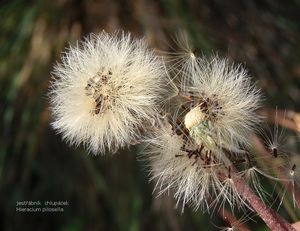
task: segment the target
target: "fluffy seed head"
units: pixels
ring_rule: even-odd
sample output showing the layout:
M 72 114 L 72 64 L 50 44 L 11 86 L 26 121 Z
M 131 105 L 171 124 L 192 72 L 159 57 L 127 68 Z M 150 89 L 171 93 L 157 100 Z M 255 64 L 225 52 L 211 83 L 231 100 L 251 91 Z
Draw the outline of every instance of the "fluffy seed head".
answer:
M 240 174 L 232 173 L 229 167 L 225 164 L 224 159 L 225 153 L 215 153 L 223 151 L 219 149 L 212 151 L 203 145 L 200 146 L 191 139 L 182 134 L 176 134 L 169 123 L 164 122 L 164 124 L 157 132 L 154 137 L 149 139 L 148 153 L 151 177 L 156 183 L 155 189 L 161 194 L 169 191 L 173 192 L 177 203 L 181 202 L 184 208 L 184 204 L 189 204 L 195 209 L 200 209 L 204 211 L 219 206 L 223 206 L 228 203 L 232 208 L 237 207 L 248 207 L 245 201 L 240 197 L 233 184 L 232 178 L 240 177 Z
M 109 151 L 115 151 L 120 148 L 138 140 L 140 129 L 145 121 L 153 120 L 157 113 L 157 105 L 160 100 L 162 91 L 164 70 L 161 60 L 155 57 L 152 51 L 147 48 L 143 40 L 133 40 L 130 35 L 123 32 L 111 34 L 102 31 L 100 34 L 92 34 L 75 46 L 69 48 L 62 58 L 62 62 L 56 65 L 53 72 L 54 76 L 50 90 L 51 108 L 54 120 L 52 125 L 69 143 L 77 145 L 83 144 L 94 153 Z
M 161 193 L 173 189 L 175 198 L 184 204 L 190 204 L 196 209 L 209 209 L 218 205 L 223 206 L 227 203 L 232 209 L 250 207 L 239 194 L 233 181 L 244 176 L 235 170 L 234 164 L 242 164 L 241 168 L 249 169 L 251 165 L 247 152 L 240 149 L 248 143 L 248 138 L 255 126 L 259 121 L 255 111 L 259 106 L 260 100 L 260 93 L 251 83 L 246 71 L 240 66 L 230 65 L 227 60 L 215 57 L 211 59 L 199 59 L 191 65 L 186 65 L 187 69 L 180 70 L 184 80 L 178 85 L 179 91 L 177 98 L 182 98 L 179 102 L 178 107 L 173 114 L 172 123 L 164 123 L 163 128 L 158 129 L 157 138 L 150 139 L 149 154 L 152 178 L 157 181 L 156 189 Z
M 211 143 L 211 138 L 218 146 L 224 146 L 227 148 L 248 144 L 248 138 L 256 124 L 260 121 L 255 111 L 260 105 L 260 93 L 251 82 L 246 70 L 241 66 L 236 66 L 232 65 L 225 59 L 215 57 L 211 59 L 201 59 L 198 63 L 200 65 L 189 72 L 188 80 L 182 90 L 184 93 L 189 95 L 192 103 L 191 110 L 187 110 L 184 121 L 186 127 L 198 143 Z

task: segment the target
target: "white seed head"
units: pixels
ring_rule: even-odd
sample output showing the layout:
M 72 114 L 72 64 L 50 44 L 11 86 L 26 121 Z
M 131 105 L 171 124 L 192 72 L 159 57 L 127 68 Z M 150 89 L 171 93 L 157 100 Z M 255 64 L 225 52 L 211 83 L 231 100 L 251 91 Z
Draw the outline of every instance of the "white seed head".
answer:
M 255 111 L 259 106 L 260 102 L 260 93 L 251 82 L 249 77 L 246 71 L 243 67 L 239 66 L 230 65 L 226 59 L 221 59 L 215 57 L 211 59 L 200 59 L 198 68 L 194 68 L 186 78 L 189 78 L 189 82 L 185 80 L 185 84 L 181 90 L 187 94 L 190 94 L 193 99 L 194 108 L 185 115 L 185 124 L 196 140 L 200 143 L 206 140 L 204 129 L 209 132 L 209 137 L 213 139 L 216 144 L 228 148 L 235 148 L 249 143 L 249 136 L 258 122 L 259 118 Z
M 157 132 L 153 138 L 149 138 L 148 142 L 150 143 L 147 150 L 147 156 L 149 160 L 151 179 L 156 182 L 155 190 L 160 194 L 171 191 L 173 192 L 177 203 L 181 202 L 183 206 L 189 204 L 195 209 L 207 210 L 218 205 L 223 206 L 226 202 L 232 207 L 240 207 L 246 204 L 234 188 L 233 184 L 228 184 L 233 181 L 230 179 L 222 180 L 220 176 L 228 177 L 228 169 L 222 160 L 217 158 L 222 155 L 213 152 L 222 152 L 218 148 L 212 152 L 204 146 L 200 146 L 191 140 L 185 142 L 184 135 L 179 135 L 174 132 L 171 125 L 165 123 Z M 235 175 L 231 177 L 239 177 L 239 175 Z
M 172 129 L 170 125 L 163 125 L 156 134 L 156 138 L 150 139 L 149 155 L 152 178 L 157 181 L 156 188 L 160 193 L 170 190 L 174 191 L 174 197 L 184 205 L 189 203 L 196 209 L 206 210 L 227 204 L 233 209 L 236 207 L 241 209 L 249 206 L 239 194 L 233 179 L 244 177 L 240 172 L 232 171 L 232 166 L 236 163 L 243 163 L 243 168 L 249 168 L 250 164 L 245 153 L 240 148 L 249 144 L 248 138 L 260 120 L 255 111 L 259 106 L 260 100 L 260 93 L 252 84 L 246 70 L 239 66 L 230 65 L 228 61 L 216 57 L 211 59 L 199 59 L 185 71 L 183 81 L 178 85 L 179 91 L 178 97 L 182 97 L 179 107 L 174 113 L 175 121 L 181 121 L 181 125 Z M 244 153 L 240 155 L 231 154 L 231 152 Z M 181 132 L 176 132 L 178 127 Z
M 92 34 L 76 46 L 69 48 L 62 58 L 62 62 L 56 65 L 53 72 L 54 76 L 50 90 L 51 108 L 54 120 L 52 125 L 69 143 L 77 145 L 83 144 L 94 153 L 103 153 L 107 151 L 114 151 L 136 141 L 139 137 L 139 132 L 145 121 L 153 120 L 157 115 L 157 105 L 161 100 L 164 84 L 163 80 L 164 72 L 162 61 L 154 56 L 153 52 L 146 48 L 144 40 L 133 40 L 129 34 L 123 32 L 111 34 L 103 32 L 99 34 Z

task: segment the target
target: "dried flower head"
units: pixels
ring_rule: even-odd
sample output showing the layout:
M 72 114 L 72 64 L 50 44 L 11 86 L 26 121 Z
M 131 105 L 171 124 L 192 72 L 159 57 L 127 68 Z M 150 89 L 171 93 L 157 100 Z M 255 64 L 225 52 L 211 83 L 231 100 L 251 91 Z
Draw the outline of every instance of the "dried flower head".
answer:
M 247 205 L 235 189 L 232 178 L 241 177 L 241 174 L 233 175 L 231 171 L 230 165 L 226 165 L 223 160 L 218 157 L 226 154 L 221 150 L 210 150 L 203 145 L 199 145 L 193 141 L 193 139 L 184 134 L 180 134 L 173 129 L 171 125 L 166 120 L 149 141 L 148 151 L 147 155 L 149 158 L 150 172 L 152 176 L 151 179 L 156 181 L 155 189 L 161 194 L 169 191 L 173 192 L 178 205 L 181 201 L 183 210 L 185 204 L 189 204 L 195 209 L 199 208 L 204 211 L 219 206 L 224 206 L 227 202 L 232 208 L 236 206 L 240 208 Z
M 248 139 L 259 120 L 255 112 L 259 105 L 260 99 L 259 91 L 252 85 L 246 71 L 240 66 L 230 65 L 227 60 L 223 60 L 217 57 L 210 59 L 199 59 L 193 68 L 184 73 L 184 84 L 179 84 L 179 93 L 177 98 L 183 98 L 169 122 L 164 122 L 162 128 L 158 129 L 156 137 L 150 138 L 149 152 L 150 164 L 152 176 L 157 182 L 156 188 L 162 193 L 171 189 L 175 191 L 174 196 L 178 201 L 182 201 L 183 205 L 190 204 L 196 209 L 208 209 L 212 207 L 229 205 L 232 209 L 236 207 L 243 208 L 249 206 L 241 196 L 235 186 L 234 181 L 244 177 L 244 171 L 237 172 L 234 166 L 242 164 L 240 169 L 245 170 L 251 168 L 249 152 L 242 150 L 248 143 Z
M 139 136 L 139 132 L 144 122 L 152 119 L 156 116 L 158 103 L 161 99 L 164 71 L 162 62 L 147 48 L 143 40 L 133 40 L 130 35 L 123 32 L 112 34 L 102 32 L 98 34 L 92 34 L 74 47 L 70 47 L 62 58 L 62 63 L 55 66 L 54 75 L 50 91 L 51 108 L 54 119 L 53 126 L 69 143 L 77 145 L 83 144 L 94 153 L 109 151 L 115 151 L 119 148 L 135 142 Z
M 191 136 L 199 143 L 203 143 L 210 147 L 216 145 L 232 149 L 238 149 L 242 145 L 249 144 L 249 136 L 259 121 L 259 118 L 255 111 L 259 107 L 260 101 L 260 93 L 251 82 L 246 70 L 240 65 L 236 66 L 230 63 L 225 59 L 221 59 L 217 57 L 209 59 L 202 58 L 199 62 L 199 66 L 189 72 L 187 84 L 181 90 L 185 96 L 191 97 L 188 103 L 189 108 L 184 118 L 185 127 L 189 130 Z

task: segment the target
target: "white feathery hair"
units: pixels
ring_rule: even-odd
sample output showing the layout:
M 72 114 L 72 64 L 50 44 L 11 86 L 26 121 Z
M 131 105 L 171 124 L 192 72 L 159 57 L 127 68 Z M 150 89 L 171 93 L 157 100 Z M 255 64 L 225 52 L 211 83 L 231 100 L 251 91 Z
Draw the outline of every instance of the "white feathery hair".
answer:
M 139 136 L 145 121 L 152 121 L 157 115 L 157 105 L 161 100 L 164 83 L 164 66 L 161 59 L 156 57 L 152 51 L 148 49 L 143 39 L 132 39 L 130 33 L 120 32 L 109 34 L 104 31 L 98 34 L 91 34 L 75 46 L 71 46 L 64 54 L 61 62 L 55 65 L 49 94 L 53 119 L 52 126 L 71 144 L 78 145 L 83 144 L 87 149 L 95 154 L 108 152 L 114 152 L 119 148 L 135 143 Z
M 261 100 L 261 96 L 260 92 L 251 81 L 246 69 L 239 65 L 230 64 L 227 59 L 222 59 L 217 56 L 209 58 L 201 58 L 197 63 L 198 67 L 190 70 L 187 74 L 185 82 L 182 91 L 187 92 L 192 95 L 196 102 L 205 103 L 207 111 L 203 115 L 208 119 L 211 124 L 210 132 L 209 136 L 211 136 L 217 144 L 226 148 L 233 150 L 245 145 L 249 145 L 249 136 L 256 126 L 261 121 L 256 112 L 260 105 Z M 188 116 L 193 117 L 193 115 Z
M 182 72 L 186 72 L 190 70 L 195 68 L 198 61 L 195 52 L 196 51 L 195 47 L 191 45 L 191 42 L 189 37 L 186 31 L 182 30 L 180 30 L 175 36 L 173 40 L 175 47 L 171 46 L 170 47 L 172 51 L 173 52 L 163 52 L 163 53 L 166 57 L 166 58 L 168 65 L 169 70 L 172 71 L 179 73 Z
M 178 97 L 182 97 L 182 102 L 174 112 L 172 121 L 181 121 L 181 125 L 176 125 L 172 127 L 169 123 L 164 121 L 162 126 L 157 131 L 156 137 L 149 139 L 149 145 L 147 154 L 150 164 L 151 180 L 157 181 L 155 189 L 160 193 L 174 191 L 174 196 L 177 202 L 181 201 L 183 205 L 189 204 L 195 209 L 207 210 L 228 204 L 232 209 L 250 207 L 239 194 L 233 181 L 244 177 L 243 173 L 234 171 L 235 161 L 244 163 L 247 169 L 245 151 L 240 150 L 249 144 L 249 137 L 256 127 L 260 120 L 256 112 L 260 105 L 261 97 L 259 90 L 252 84 L 246 70 L 240 65 L 233 65 L 226 59 L 221 59 L 216 56 L 209 59 L 203 58 L 193 61 L 193 65 L 185 65 L 186 69 L 180 69 L 184 81 L 178 85 L 179 91 Z M 259 187 L 254 180 L 255 187 Z
M 185 73 L 185 74 L 189 73 L 199 66 L 196 64 L 200 61 L 199 60 L 196 55 L 196 50 L 197 50 L 192 44 L 192 42 L 187 33 L 185 30 L 179 30 L 175 35 L 173 39 L 174 46 L 170 45 L 169 46 L 171 50 L 170 52 L 166 51 L 163 51 L 162 53 L 165 59 L 168 70 L 172 76 L 173 81 L 179 80 L 181 83 L 181 87 L 186 84 L 184 80 L 186 80 L 187 79 L 180 80 L 181 74 L 181 73 Z
M 189 156 L 185 150 L 195 150 L 200 147 L 190 139 L 187 146 L 183 149 L 184 140 L 183 135 L 179 135 L 173 132 L 171 125 L 164 121 L 161 127 L 156 132 L 151 135 L 154 137 L 149 137 L 146 153 L 149 163 L 151 179 L 150 180 L 155 182 L 155 191 L 160 195 L 164 193 L 172 192 L 177 202 L 177 206 L 182 203 L 182 212 L 187 203 L 196 210 L 200 208 L 203 212 L 209 210 L 213 207 L 224 206 L 227 202 L 232 208 L 236 207 L 241 208 L 248 207 L 245 201 L 239 195 L 233 184 L 228 183 L 233 181 L 227 177 L 228 169 L 222 160 L 215 159 L 209 164 L 205 163 L 205 160 L 198 156 Z M 239 173 L 231 177 L 240 177 Z M 224 175 L 224 180 L 219 177 Z

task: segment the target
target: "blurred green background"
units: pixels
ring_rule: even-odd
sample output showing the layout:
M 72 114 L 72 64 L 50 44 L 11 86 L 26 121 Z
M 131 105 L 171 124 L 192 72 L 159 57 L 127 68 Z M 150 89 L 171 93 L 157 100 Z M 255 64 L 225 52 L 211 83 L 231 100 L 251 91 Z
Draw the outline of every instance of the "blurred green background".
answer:
M 60 230 L 64 231 L 97 230 L 215 230 L 214 224 L 222 226 L 222 220 L 216 215 L 203 214 L 187 208 L 184 214 L 174 208 L 175 204 L 171 196 L 156 198 L 152 194 L 153 184 L 149 183 L 144 164 L 136 159 L 136 155 L 140 150 L 136 147 L 111 156 L 93 156 L 88 154 L 81 148 L 68 147 L 49 125 L 51 119 L 48 107 L 47 90 L 53 65 L 69 42 L 73 44 L 88 33 L 102 30 L 113 31 L 117 29 L 130 30 L 135 36 L 145 36 L 150 45 L 161 50 L 168 50 L 171 38 L 179 28 L 186 30 L 194 44 L 204 55 L 214 52 L 246 65 L 265 95 L 265 103 L 267 107 L 288 109 L 300 112 L 300 0 L 281 1 L 265 0 L 258 1 L 186 0 L 161 0 L 157 1 L 137 0 L 126 1 L 118 0 L 38 0 L 34 1 L 18 0 L 0 1 L 0 132 L 0 218 L 1 230 Z M 24 213 L 16 212 L 16 202 L 25 200 L 38 201 L 68 201 L 69 205 L 64 207 L 64 212 L 50 213 Z M 258 218 L 258 223 L 250 223 L 251 230 L 268 230 Z M 300 219 L 297 215 L 286 215 L 283 209 L 282 214 L 291 222 Z

